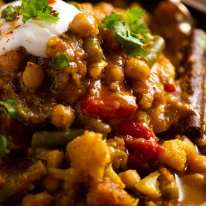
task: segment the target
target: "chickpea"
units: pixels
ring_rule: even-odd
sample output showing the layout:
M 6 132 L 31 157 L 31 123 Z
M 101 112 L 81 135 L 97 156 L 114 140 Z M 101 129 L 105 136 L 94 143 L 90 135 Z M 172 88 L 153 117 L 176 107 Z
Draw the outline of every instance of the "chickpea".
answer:
M 101 20 L 106 16 L 104 15 L 109 15 L 114 9 L 114 8 L 111 4 L 104 2 L 100 2 L 102 3 L 99 3 L 94 6 L 94 10 L 96 15 L 99 22 L 101 22 Z
M 55 56 L 57 52 L 62 52 L 66 51 L 67 48 L 65 42 L 61 39 L 57 37 L 52 37 L 48 40 L 47 47 L 47 53 L 48 57 L 53 57 Z
M 59 104 L 60 105 L 56 105 L 53 109 L 51 115 L 51 120 L 52 124 L 58 128 L 62 128 L 66 129 L 66 128 L 70 127 L 74 120 L 75 119 L 74 110 L 69 106 L 66 107 L 66 106 Z
M 30 62 L 28 62 L 26 67 L 23 73 L 22 77 L 24 85 L 28 88 L 32 90 L 36 90 L 42 85 L 44 78 L 44 73 L 41 67 L 37 64 Z
M 89 69 L 89 73 L 92 78 L 95 79 L 100 79 L 105 67 L 107 66 L 107 62 L 106 62 L 103 60 L 99 62 L 91 65 Z
M 24 54 L 22 52 L 18 51 L 10 51 L 5 54 L 0 56 L 0 70 L 11 72 L 14 72 L 20 69 L 20 66 L 21 64 L 24 60 Z
M 73 32 L 78 34 L 79 36 L 84 37 L 96 36 L 99 32 L 97 24 L 95 17 L 89 14 L 85 13 L 81 13 L 77 15 L 71 23 L 70 25 L 71 29 Z
M 133 58 L 129 58 L 126 64 L 125 72 L 128 77 L 132 79 L 137 80 L 143 81 L 149 78 L 150 74 L 150 69 L 146 62 L 142 60 L 137 59 L 132 57 Z
M 102 3 L 99 3 L 95 5 L 95 9 L 105 14 L 105 15 L 109 15 L 114 9 L 114 8 L 111 4 L 104 2 L 100 2 Z
M 106 77 L 107 79 L 110 83 L 118 81 L 123 81 L 124 79 L 124 73 L 121 67 L 117 65 L 111 64 L 107 67 Z

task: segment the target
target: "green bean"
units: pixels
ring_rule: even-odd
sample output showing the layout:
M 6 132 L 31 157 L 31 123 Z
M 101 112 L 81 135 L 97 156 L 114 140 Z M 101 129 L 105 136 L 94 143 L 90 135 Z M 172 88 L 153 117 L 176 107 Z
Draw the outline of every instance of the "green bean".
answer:
M 104 59 L 104 55 L 98 39 L 96 38 L 89 38 L 85 40 L 84 46 L 86 53 L 87 53 L 90 60 L 95 60 L 95 62 L 99 62 L 97 61 Z
M 32 147 L 36 148 L 37 147 L 52 147 L 52 148 L 61 146 L 65 146 L 68 142 L 72 140 L 76 137 L 82 134 L 84 130 L 78 129 L 70 129 L 72 130 L 64 131 L 49 131 L 37 132 L 33 134 L 32 139 Z
M 145 60 L 150 66 L 153 65 L 153 64 L 156 60 L 160 54 L 164 49 L 165 45 L 165 42 L 163 38 L 158 36 L 156 36 L 153 43 L 151 47 L 149 47 L 144 58 Z
M 86 124 L 86 128 L 92 130 L 96 132 L 101 132 L 99 133 L 107 134 L 111 132 L 111 128 L 110 125 L 107 124 L 102 121 L 102 120 L 89 117 L 81 114 L 79 117 L 81 121 L 85 126 Z

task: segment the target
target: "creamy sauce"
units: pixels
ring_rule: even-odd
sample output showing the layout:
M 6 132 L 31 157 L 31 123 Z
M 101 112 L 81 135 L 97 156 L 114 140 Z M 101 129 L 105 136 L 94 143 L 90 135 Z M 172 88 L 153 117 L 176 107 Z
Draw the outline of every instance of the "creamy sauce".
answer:
M 194 186 L 190 185 L 183 180 L 180 180 L 178 177 L 179 184 L 178 184 L 180 188 L 182 196 L 180 202 L 181 202 L 180 206 L 206 206 L 206 185 L 198 186 Z
M 53 23 L 40 21 L 30 20 L 24 24 L 22 21 L 22 17 L 12 22 L 5 22 L 3 19 L 0 28 L 0 55 L 4 54 L 9 51 L 17 49 L 21 47 L 26 48 L 27 52 L 35 56 L 46 57 L 46 51 L 47 47 L 48 39 L 53 36 L 58 36 L 64 33 L 69 29 L 69 25 L 74 18 L 80 11 L 76 7 L 61 0 L 56 0 L 55 4 L 49 4 L 53 9 L 59 13 L 59 18 L 57 22 Z M 17 1 L 10 4 L 15 6 L 17 5 L 21 5 L 21 1 Z

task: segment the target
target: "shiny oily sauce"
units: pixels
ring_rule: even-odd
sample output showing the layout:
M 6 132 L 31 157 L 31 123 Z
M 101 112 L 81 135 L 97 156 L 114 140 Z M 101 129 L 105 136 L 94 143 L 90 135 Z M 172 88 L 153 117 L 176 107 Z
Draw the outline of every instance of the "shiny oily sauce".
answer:
M 183 184 L 184 194 L 185 195 L 184 198 L 183 203 L 181 203 L 181 205 L 186 206 L 204 206 L 206 205 L 205 190 L 205 186 L 189 186 L 185 184 Z

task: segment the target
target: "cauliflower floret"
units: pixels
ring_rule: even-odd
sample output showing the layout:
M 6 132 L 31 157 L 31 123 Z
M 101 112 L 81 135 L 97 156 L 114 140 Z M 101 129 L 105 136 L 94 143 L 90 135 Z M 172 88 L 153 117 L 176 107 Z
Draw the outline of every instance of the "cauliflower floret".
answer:
M 195 146 L 189 139 L 185 138 L 184 141 L 185 149 L 187 156 L 188 169 L 191 171 L 195 172 L 199 172 L 204 173 L 206 172 L 206 159 L 205 155 L 201 155 L 198 151 Z
M 135 188 L 141 193 L 153 199 L 158 199 L 161 195 L 159 187 L 159 183 L 158 179 L 160 175 L 157 171 L 150 174 L 141 180 L 139 181 L 135 184 Z
M 92 206 L 135 206 L 138 204 L 138 200 L 135 199 L 130 196 L 127 192 L 120 188 L 119 189 L 119 185 L 112 183 L 106 182 L 108 183 L 101 183 L 97 185 L 98 186 L 94 188 L 88 193 L 87 200 L 87 205 Z
M 179 171 L 183 171 L 185 168 L 187 159 L 187 155 L 185 149 L 185 145 L 183 141 L 176 139 L 174 140 L 169 140 L 164 142 L 162 146 L 165 148 L 165 151 L 161 158 L 162 162 L 174 169 L 178 170 Z
M 96 182 L 103 179 L 105 168 L 111 161 L 109 150 L 107 145 L 103 138 L 102 134 L 86 131 L 82 136 L 75 138 L 72 142 L 68 144 L 67 148 L 67 152 L 70 160 L 71 162 L 71 167 L 75 169 L 78 174 L 82 177 L 91 180 L 91 182 Z
M 189 139 L 185 138 L 181 140 L 180 139 L 165 141 L 163 144 L 164 149 L 165 147 L 165 152 L 161 158 L 162 162 L 174 169 L 178 170 L 179 171 L 183 171 L 185 168 L 187 163 L 187 167 L 190 171 L 197 172 L 206 172 L 206 160 L 205 156 L 200 154 L 193 143 L 189 140 Z

